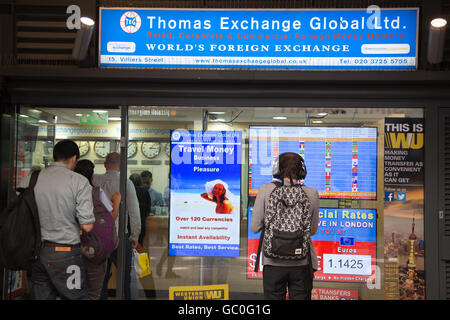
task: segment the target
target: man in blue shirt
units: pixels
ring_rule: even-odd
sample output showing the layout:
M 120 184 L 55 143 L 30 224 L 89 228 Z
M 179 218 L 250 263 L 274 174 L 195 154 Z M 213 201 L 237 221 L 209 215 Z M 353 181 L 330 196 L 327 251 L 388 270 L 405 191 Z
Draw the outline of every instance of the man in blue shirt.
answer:
M 154 215 L 156 211 L 156 207 L 161 207 L 165 205 L 163 199 L 162 194 L 156 190 L 151 187 L 153 181 L 151 172 L 146 170 L 146 171 L 141 172 L 141 176 L 144 187 L 148 188 L 151 200 L 151 211 Z

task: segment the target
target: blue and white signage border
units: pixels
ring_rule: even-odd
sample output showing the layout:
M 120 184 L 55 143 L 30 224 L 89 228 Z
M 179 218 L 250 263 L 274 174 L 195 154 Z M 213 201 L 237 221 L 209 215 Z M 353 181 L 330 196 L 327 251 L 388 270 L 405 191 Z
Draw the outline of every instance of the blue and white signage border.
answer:
M 101 7 L 99 14 L 100 18 L 99 35 L 99 66 L 119 68 L 198 69 L 318 70 L 417 70 L 419 14 L 419 8 L 383 8 L 377 13 L 363 9 L 200 9 L 132 8 L 111 8 Z

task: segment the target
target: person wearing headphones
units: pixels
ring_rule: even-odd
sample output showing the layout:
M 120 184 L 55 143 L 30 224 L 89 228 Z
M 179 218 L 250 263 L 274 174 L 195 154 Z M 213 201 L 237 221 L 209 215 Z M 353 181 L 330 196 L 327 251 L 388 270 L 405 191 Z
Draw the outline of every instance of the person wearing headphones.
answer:
M 317 257 L 311 240 L 309 237 L 309 253 L 303 258 L 290 260 L 280 259 L 264 254 L 262 259 L 263 269 L 263 278 L 264 298 L 270 300 L 285 300 L 288 288 L 289 300 L 310 300 L 311 296 L 314 273 L 318 267 Z M 299 154 L 291 152 L 287 152 L 280 155 L 273 165 L 273 177 L 282 181 L 281 184 L 272 182 L 263 184 L 259 190 L 255 201 L 251 223 L 250 227 L 252 232 L 257 233 L 268 227 L 265 224 L 265 219 L 268 212 L 270 196 L 277 186 L 287 186 L 298 187 L 299 182 L 305 179 L 307 173 L 303 158 Z M 311 218 L 310 233 L 311 236 L 317 233 L 318 229 L 319 195 L 317 190 L 303 185 L 300 188 L 305 192 L 301 195 L 306 195 L 306 202 L 309 203 L 305 208 L 309 211 L 307 216 Z M 267 245 L 265 242 L 263 248 Z

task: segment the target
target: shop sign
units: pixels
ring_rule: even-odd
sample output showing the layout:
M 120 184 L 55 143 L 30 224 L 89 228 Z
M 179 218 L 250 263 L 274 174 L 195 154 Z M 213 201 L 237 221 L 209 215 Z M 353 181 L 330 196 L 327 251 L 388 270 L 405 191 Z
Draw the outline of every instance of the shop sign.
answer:
M 169 287 L 169 300 L 229 300 L 229 289 L 228 284 L 219 284 L 217 285 L 193 286 L 175 286 Z M 188 310 L 182 314 L 189 314 Z
M 85 124 L 90 125 L 94 124 L 101 125 L 107 125 L 108 123 L 108 113 L 107 111 L 101 112 L 93 112 L 95 111 L 81 114 L 80 119 L 80 124 Z
M 196 68 L 221 69 L 288 69 L 383 70 L 416 69 L 417 65 L 418 8 L 398 9 L 381 9 L 375 6 L 367 9 L 230 9 L 170 9 L 100 8 L 99 63 L 101 67 Z
M 120 122 L 111 122 L 106 125 L 87 125 L 65 124 L 57 124 L 55 130 L 56 139 L 73 139 L 94 140 L 97 138 L 108 138 L 116 140 L 120 139 L 120 135 L 121 131 Z M 168 139 L 170 132 L 170 128 L 163 124 L 152 124 L 151 126 L 145 122 L 140 123 L 130 123 L 129 132 L 129 138 L 134 139 L 161 138 Z M 40 126 L 38 133 L 39 137 L 44 137 L 48 135 L 48 131 L 46 126 Z
M 384 234 L 389 236 L 384 236 L 384 273 L 385 299 L 416 300 L 425 300 L 424 227 L 424 138 L 425 130 L 423 118 L 385 118 L 384 157 Z

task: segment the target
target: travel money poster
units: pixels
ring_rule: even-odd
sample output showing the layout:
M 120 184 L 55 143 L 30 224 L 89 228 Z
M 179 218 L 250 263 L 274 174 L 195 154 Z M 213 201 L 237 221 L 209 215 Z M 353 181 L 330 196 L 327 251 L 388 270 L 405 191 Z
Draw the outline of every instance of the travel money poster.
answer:
M 385 118 L 384 183 L 384 247 L 385 299 L 406 300 L 425 299 L 424 245 L 424 127 L 423 118 Z
M 240 196 L 241 174 L 241 132 L 176 130 L 171 132 L 170 202 L 169 233 L 169 256 L 222 256 L 226 257 L 239 256 L 240 238 Z

